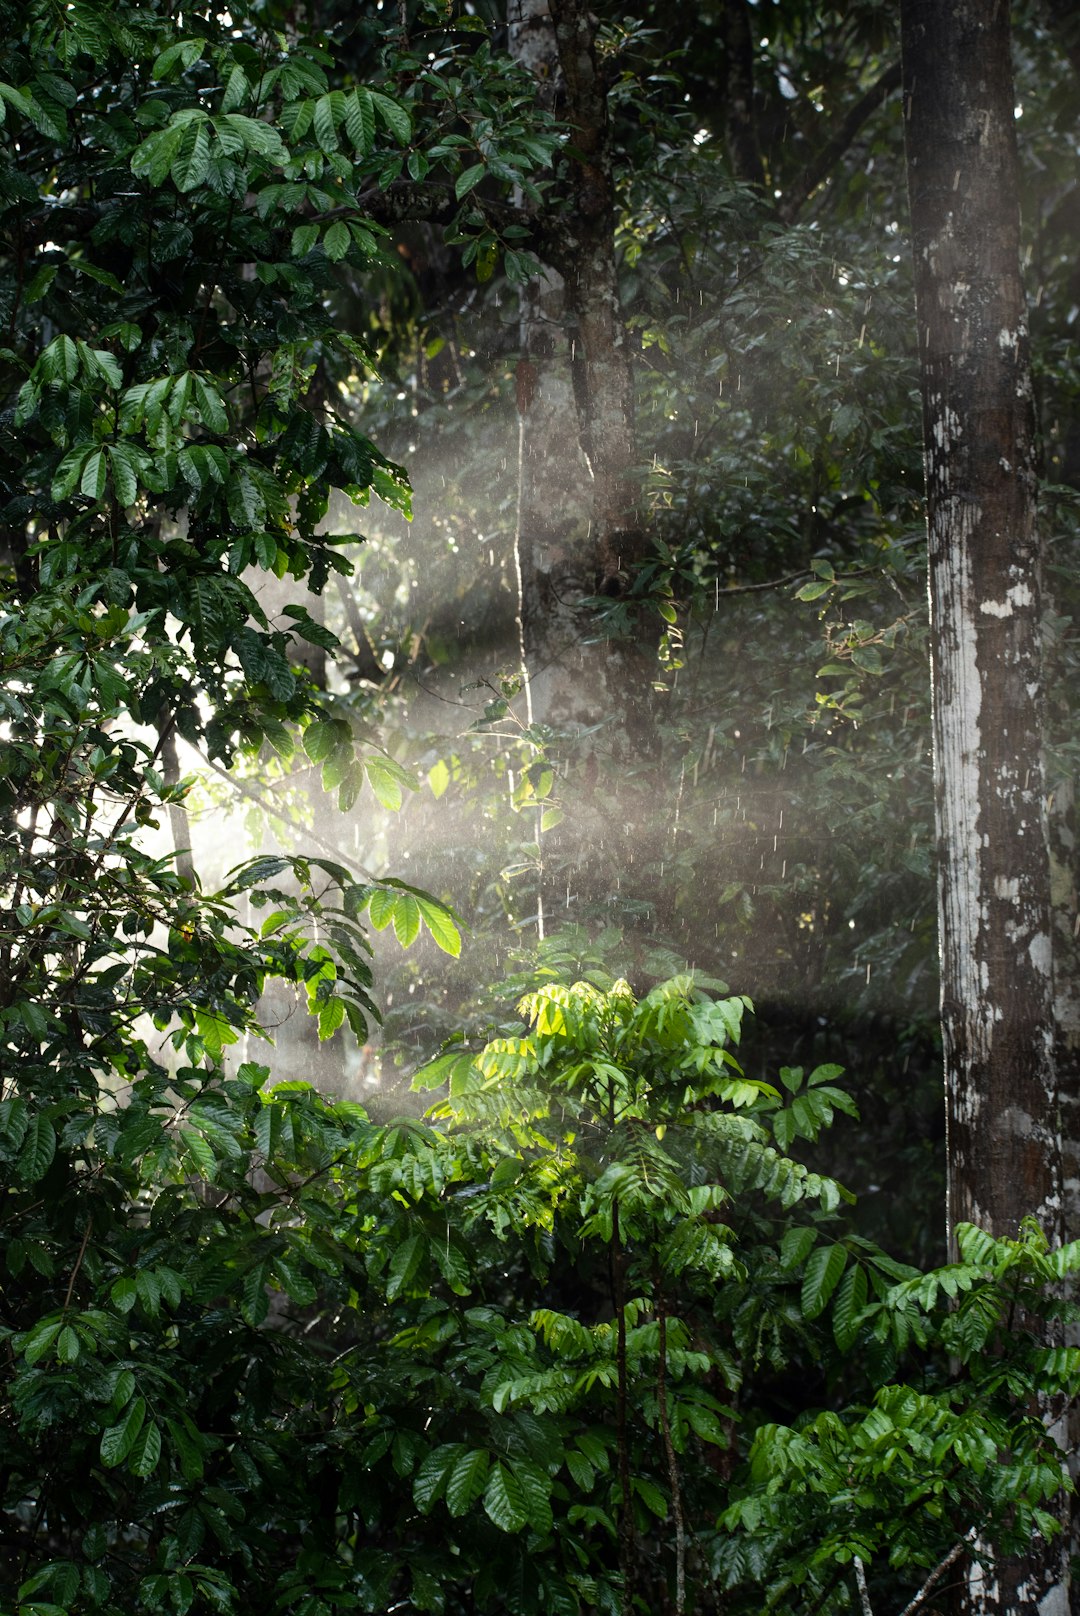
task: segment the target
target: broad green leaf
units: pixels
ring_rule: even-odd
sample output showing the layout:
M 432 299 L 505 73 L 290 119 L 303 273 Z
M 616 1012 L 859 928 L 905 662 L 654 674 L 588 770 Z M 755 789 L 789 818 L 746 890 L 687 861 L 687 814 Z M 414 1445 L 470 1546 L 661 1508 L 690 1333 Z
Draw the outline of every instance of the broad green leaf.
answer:
M 350 247 L 352 238 L 347 224 L 343 221 L 337 220 L 328 227 L 322 239 L 322 245 L 327 257 L 333 262 L 337 262 L 344 258 Z
M 413 1481 L 412 1490 L 414 1502 L 423 1513 L 428 1513 L 444 1492 L 454 1468 L 466 1451 L 465 1443 L 454 1443 L 439 1446 L 422 1461 Z
M 640 1498 L 652 1514 L 659 1519 L 666 1519 L 668 1514 L 668 1502 L 662 1491 L 653 1483 L 643 1476 L 633 1476 L 631 1483 L 633 1492 Z
M 182 125 L 171 125 L 149 135 L 136 150 L 131 159 L 131 168 L 134 175 L 145 180 L 155 189 L 162 185 L 182 145 L 185 131 Z
M 847 1250 L 840 1242 L 814 1250 L 807 1261 L 803 1280 L 801 1301 L 803 1314 L 808 1320 L 817 1317 L 824 1309 L 837 1286 L 845 1267 L 847 1259 Z
M 331 1038 L 345 1020 L 345 1004 L 340 998 L 333 998 L 323 1003 L 318 1011 L 318 1035 L 320 1040 L 325 1040 Z
M 521 1530 L 530 1518 L 521 1482 L 502 1462 L 497 1461 L 492 1468 L 483 1495 L 484 1509 L 496 1528 L 507 1533 L 515 1533 Z
M 61 461 L 54 476 L 50 492 L 53 499 L 59 501 L 68 499 L 80 482 L 82 470 L 90 451 L 88 445 L 82 444 L 68 452 Z
M 450 782 L 450 770 L 444 761 L 439 759 L 428 772 L 427 779 L 433 795 L 437 800 L 444 794 Z
M 80 485 L 81 492 L 94 501 L 98 501 L 103 497 L 107 480 L 107 462 L 105 452 L 97 449 L 88 456 L 83 469 Z
M 423 1264 L 426 1252 L 427 1242 L 425 1235 L 416 1234 L 404 1241 L 396 1248 L 389 1265 L 389 1277 L 386 1289 L 387 1300 L 392 1300 L 411 1287 Z
M 211 153 L 210 135 L 206 121 L 193 121 L 185 127 L 180 147 L 170 167 L 169 172 L 178 191 L 185 193 L 192 191 L 203 183 L 209 169 Z
M 310 760 L 317 765 L 329 758 L 335 749 L 343 745 L 349 738 L 349 729 L 338 720 L 327 720 L 313 722 L 304 729 L 302 736 L 303 748 Z
M 414 789 L 416 784 L 412 775 L 393 760 L 377 753 L 364 755 L 364 764 L 372 790 L 382 806 L 391 811 L 399 810 L 403 799 L 403 789 Z
M 229 417 L 223 401 L 215 387 L 211 386 L 203 376 L 196 374 L 193 379 L 200 413 L 203 422 L 209 431 L 222 435 L 227 434 L 229 427 Z
M 371 93 L 362 87 L 350 93 L 346 100 L 345 127 L 349 139 L 357 151 L 364 154 L 370 151 L 374 143 L 375 123 L 375 112 Z
M 52 1122 L 39 1112 L 29 1118 L 26 1129 L 16 1161 L 16 1168 L 19 1178 L 26 1184 L 36 1183 L 43 1178 L 54 1158 L 56 1147 L 56 1133 Z
M 59 1363 L 73 1363 L 80 1355 L 80 1343 L 78 1335 L 72 1327 L 66 1326 L 61 1331 L 56 1342 L 56 1356 Z
M 467 168 L 458 176 L 455 182 L 455 195 L 459 201 L 473 189 L 487 176 L 487 166 L 483 163 L 478 163 Z
M 833 1308 L 833 1332 L 838 1346 L 843 1353 L 850 1349 L 859 1333 L 860 1317 L 867 1301 L 868 1286 L 866 1270 L 860 1263 L 853 1263 L 844 1274 L 836 1290 Z
M 125 444 L 109 444 L 108 449 L 116 498 L 121 506 L 128 507 L 134 504 L 138 496 L 138 461 Z
M 812 1226 L 799 1226 L 788 1229 L 784 1234 L 780 1243 L 781 1267 L 789 1270 L 798 1267 L 808 1255 L 816 1242 L 817 1232 Z
M 433 939 L 442 951 L 454 958 L 459 957 L 461 949 L 461 937 L 457 926 L 446 909 L 427 898 L 418 896 L 415 900 L 420 913 Z
M 49 1352 L 64 1326 L 62 1320 L 41 1321 L 33 1327 L 24 1340 L 21 1352 L 26 1363 L 31 1366 L 37 1363 Z
M 291 245 L 292 256 L 299 257 L 305 256 L 314 246 L 319 237 L 319 224 L 309 223 L 296 226 L 292 232 Z
M 155 60 L 152 69 L 152 78 L 158 80 L 174 77 L 178 72 L 191 67 L 202 56 L 205 45 L 204 41 L 196 39 L 189 39 L 175 42 L 160 53 Z
M 323 151 L 328 153 L 338 151 L 337 124 L 344 116 L 345 108 L 345 97 L 341 91 L 326 93 L 316 101 L 313 116 L 313 126 L 316 138 Z
M 154 1421 L 149 1421 L 143 1425 L 133 1444 L 128 1459 L 128 1468 L 133 1475 L 142 1478 L 149 1477 L 155 1469 L 160 1457 L 162 1442 L 160 1427 Z
M 564 1461 L 577 1489 L 582 1492 L 590 1492 L 595 1484 L 595 1470 L 584 1454 L 574 1449 L 567 1449 L 564 1457 Z
M 106 1468 L 115 1468 L 124 1462 L 132 1450 L 143 1424 L 146 1412 L 145 1398 L 139 1396 L 130 1403 L 124 1416 L 120 1421 L 103 1432 L 100 1443 L 100 1457 Z
M 378 116 L 387 128 L 402 145 L 407 145 L 412 136 L 411 120 L 407 108 L 399 102 L 378 91 L 369 91 L 370 99 Z
M 447 1507 L 451 1516 L 462 1516 L 485 1490 L 489 1468 L 489 1455 L 487 1450 L 479 1449 L 466 1454 L 457 1461 L 447 1481 L 445 1492 Z
M 513 1473 L 520 1486 L 522 1499 L 526 1510 L 527 1523 L 533 1531 L 545 1538 L 552 1531 L 553 1521 L 550 1499 L 552 1484 L 546 1473 L 537 1465 L 526 1459 L 513 1459 L 512 1464 Z
M 419 902 L 409 893 L 397 893 L 395 897 L 393 923 L 396 936 L 401 948 L 408 949 L 419 934 L 421 923 L 421 914 Z

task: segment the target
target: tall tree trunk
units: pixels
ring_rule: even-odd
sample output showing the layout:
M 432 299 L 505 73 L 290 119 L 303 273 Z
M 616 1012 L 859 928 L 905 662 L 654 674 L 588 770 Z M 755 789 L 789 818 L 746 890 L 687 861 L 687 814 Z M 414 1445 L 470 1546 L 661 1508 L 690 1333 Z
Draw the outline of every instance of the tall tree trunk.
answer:
M 1024 1214 L 1034 1214 L 1054 1240 L 1061 1238 L 1062 1187 L 1054 1064 L 1050 878 L 1041 770 L 1041 589 L 1037 533 L 1033 406 L 1025 307 L 1019 260 L 1019 212 L 1008 7 L 1000 0 L 901 0 L 904 99 L 925 440 L 932 638 L 942 1015 L 946 1071 L 950 1237 L 961 1219 L 1013 1237 Z M 1067 1574 L 1061 1549 L 1035 1543 L 1028 1557 L 969 1574 L 962 1608 L 986 1616 L 1035 1610 L 1047 1616 L 1068 1610 Z
M 723 37 L 725 60 L 725 139 L 732 172 L 737 180 L 764 191 L 765 174 L 758 142 L 754 105 L 754 67 L 753 18 L 747 0 L 725 0 L 723 15 Z
M 515 549 L 521 599 L 522 661 L 528 692 L 525 716 L 561 734 L 559 800 L 567 818 L 539 837 L 541 916 L 576 918 L 581 901 L 605 904 L 631 860 L 642 812 L 634 794 L 654 805 L 654 789 L 638 791 L 631 777 L 651 762 L 656 748 L 648 645 L 598 637 L 593 600 L 599 595 L 615 600 L 625 594 L 646 543 L 638 509 L 633 370 L 619 299 L 615 245 L 615 208 L 606 84 L 596 50 L 597 19 L 581 0 L 511 0 L 509 47 L 574 130 L 561 193 L 538 223 L 537 250 L 546 272 L 523 290 L 517 396 L 519 423 L 519 497 Z

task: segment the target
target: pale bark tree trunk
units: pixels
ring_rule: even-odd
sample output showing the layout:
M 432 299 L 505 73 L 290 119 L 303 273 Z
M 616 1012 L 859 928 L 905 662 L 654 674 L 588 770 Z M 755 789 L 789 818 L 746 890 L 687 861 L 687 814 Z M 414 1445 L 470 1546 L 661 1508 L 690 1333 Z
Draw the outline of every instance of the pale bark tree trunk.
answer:
M 1019 213 L 1008 8 L 1002 0 L 901 0 L 904 99 L 926 454 L 943 1033 L 946 1071 L 950 1235 L 962 1219 L 1000 1236 L 1015 1236 L 1023 1215 L 1034 1214 L 1054 1241 L 1061 1238 L 1062 1192 L 1054 1060 L 1050 877 L 1041 769 L 1041 588 L 1037 532 L 1033 400 L 1019 249 Z M 961 1606 L 973 1616 L 1033 1611 L 1055 1616 L 1068 1610 L 1066 1559 L 1059 1548 L 1036 1543 L 1023 1560 L 971 1568 Z

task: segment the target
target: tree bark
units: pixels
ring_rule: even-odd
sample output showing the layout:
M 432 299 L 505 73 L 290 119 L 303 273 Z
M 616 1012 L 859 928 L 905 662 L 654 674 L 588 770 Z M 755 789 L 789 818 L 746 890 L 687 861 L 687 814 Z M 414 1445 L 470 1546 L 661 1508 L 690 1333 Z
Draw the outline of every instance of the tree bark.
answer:
M 519 581 L 522 673 L 526 683 L 525 718 L 552 736 L 547 755 L 559 765 L 558 801 L 566 820 L 537 837 L 540 923 L 576 919 L 584 908 L 610 904 L 642 817 L 638 798 L 654 800 L 636 781 L 657 750 L 648 644 L 598 636 L 594 597 L 621 598 L 646 547 L 635 478 L 634 377 L 619 297 L 615 243 L 615 208 L 606 84 L 595 41 L 597 21 L 581 0 L 511 0 L 509 49 L 536 77 L 542 98 L 554 105 L 574 130 L 558 194 L 535 222 L 533 246 L 546 269 L 523 290 L 516 396 L 519 430 L 519 486 L 514 559 Z
M 961 1219 L 1012 1238 L 1027 1213 L 1038 1218 L 1053 1241 L 1061 1238 L 1062 1190 L 1054 1060 L 1050 876 L 1041 767 L 1041 582 L 1037 531 L 1034 417 L 1025 304 L 1020 272 L 1020 231 L 1008 7 L 999 0 L 901 0 L 905 124 L 923 405 L 929 551 L 942 1014 L 946 1075 L 950 1238 Z M 1068 1611 L 1066 1563 L 1061 1548 L 1036 1543 L 1023 1559 L 970 1570 L 962 1610 L 986 1616 L 1034 1610 L 1048 1616 Z
M 723 38 L 725 58 L 725 141 L 733 175 L 737 180 L 763 191 L 765 187 L 765 173 L 758 141 L 754 105 L 754 54 L 751 12 L 746 0 L 726 0 L 723 11 Z

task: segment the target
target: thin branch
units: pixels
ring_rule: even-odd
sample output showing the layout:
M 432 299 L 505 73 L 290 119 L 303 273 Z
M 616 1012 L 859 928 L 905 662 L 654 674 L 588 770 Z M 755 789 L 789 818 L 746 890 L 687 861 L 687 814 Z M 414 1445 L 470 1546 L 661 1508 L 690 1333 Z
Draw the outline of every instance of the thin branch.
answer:
M 93 1227 L 93 1214 L 88 1217 L 81 1244 L 75 1264 L 70 1277 L 63 1305 L 64 1312 L 70 1304 L 76 1279 L 82 1264 L 90 1235 Z
M 379 879 L 359 861 L 353 853 L 347 853 L 322 837 L 312 828 L 302 824 L 292 816 L 284 812 L 281 805 L 264 796 L 248 782 L 231 774 L 207 756 L 202 755 L 202 761 L 242 796 L 258 805 L 275 818 L 286 822 L 327 853 L 358 870 L 368 880 Z
M 621 1503 L 618 1526 L 619 1560 L 623 1583 L 621 1605 L 624 1616 L 629 1616 L 634 1607 L 634 1578 L 636 1547 L 628 1440 L 628 1386 L 626 1330 L 625 1261 L 620 1232 L 618 1199 L 612 1204 L 612 1230 L 610 1252 L 617 1331 L 616 1356 L 617 1364 L 616 1426 L 617 1456 Z
M 935 1585 L 944 1574 L 964 1553 L 976 1536 L 973 1528 L 961 1539 L 956 1542 L 945 1557 L 933 1568 L 916 1594 L 900 1613 L 900 1616 L 912 1616 L 924 1602 Z
M 658 1418 L 662 1434 L 672 1502 L 672 1512 L 675 1526 L 676 1572 L 675 1616 L 684 1616 L 685 1604 L 686 1531 L 677 1459 L 672 1438 L 667 1406 L 666 1373 L 667 1340 L 666 1331 L 666 1310 L 661 1300 L 658 1305 L 659 1356 L 657 1392 Z
M 793 223 L 806 202 L 828 176 L 855 139 L 866 122 L 901 84 L 901 64 L 899 59 L 890 64 L 856 102 L 838 119 L 824 143 L 811 159 L 794 187 L 784 196 L 778 210 L 783 223 Z

